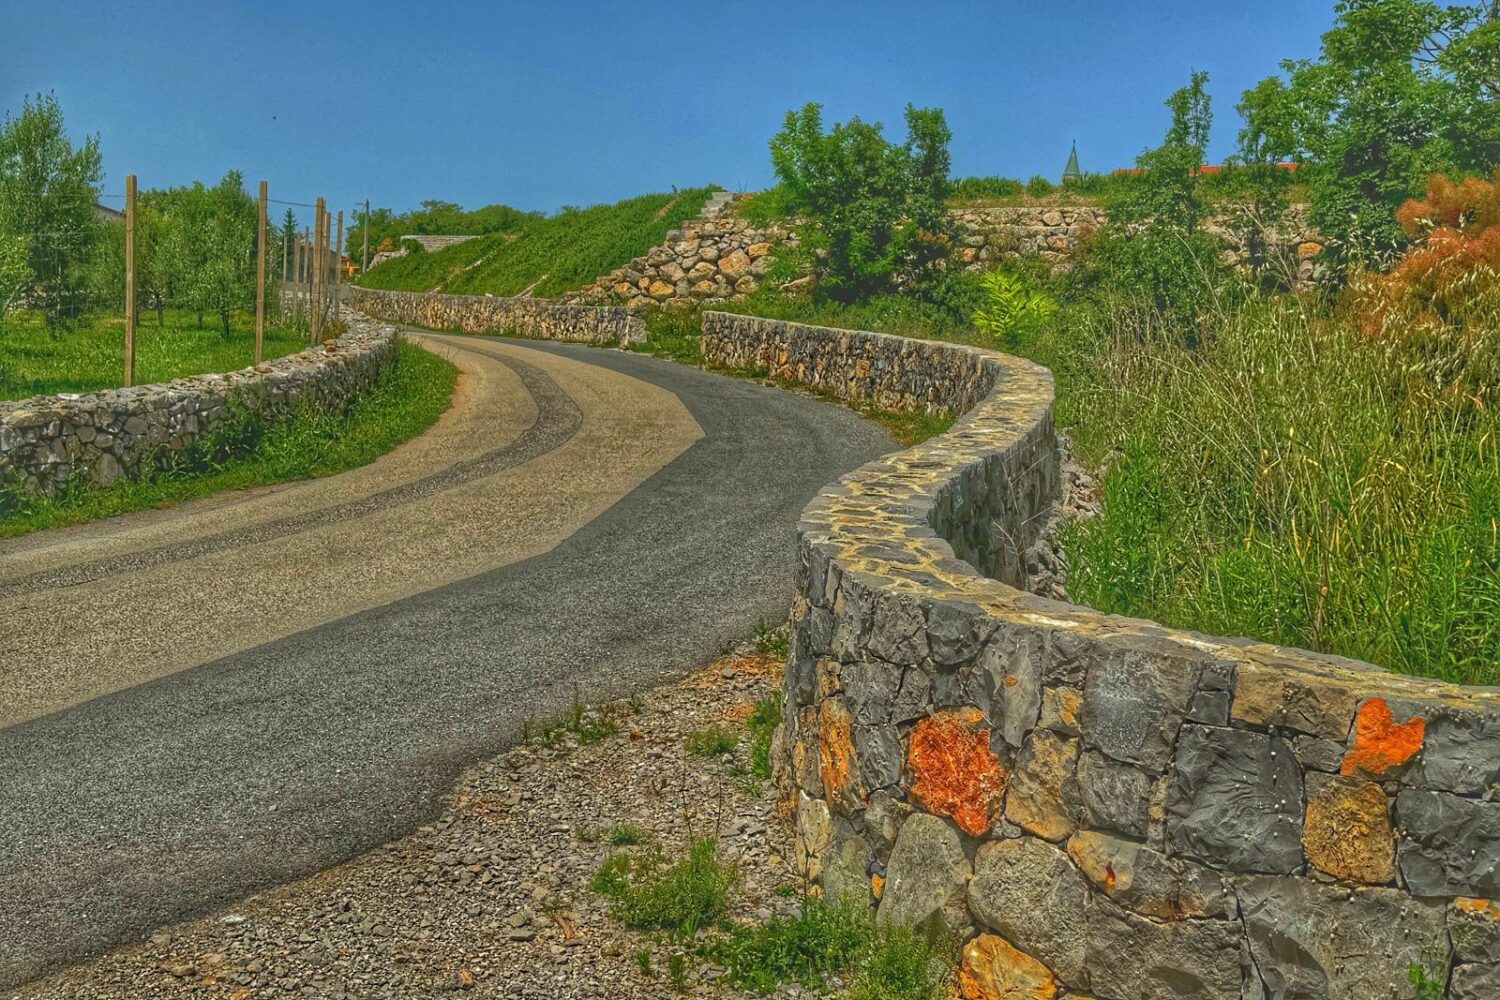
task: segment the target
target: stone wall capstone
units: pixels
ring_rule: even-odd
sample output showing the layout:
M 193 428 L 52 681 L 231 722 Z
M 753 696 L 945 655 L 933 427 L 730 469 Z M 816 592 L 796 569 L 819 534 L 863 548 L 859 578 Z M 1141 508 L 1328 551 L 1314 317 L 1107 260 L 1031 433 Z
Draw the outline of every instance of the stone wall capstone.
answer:
M 457 330 L 467 333 L 508 333 L 538 339 L 578 342 L 610 346 L 623 346 L 645 340 L 645 322 L 626 306 L 599 306 L 525 297 L 501 297 L 389 291 L 350 286 L 343 289 L 344 302 L 370 315 L 392 322 L 440 330 Z
M 1416 969 L 1455 1000 L 1479 1000 L 1500 974 L 1500 691 L 1389 673 L 1366 663 L 1235 638 L 1217 638 L 1113 616 L 1028 594 L 1022 558 L 1055 498 L 1058 480 L 1050 374 L 1029 362 L 974 348 L 709 312 L 704 318 L 704 355 L 710 362 L 765 369 L 850 399 L 964 413 L 950 431 L 845 475 L 806 508 L 799 524 L 798 594 L 775 759 L 797 830 L 796 861 L 830 896 L 874 906 L 878 920 L 950 932 L 964 942 L 959 980 L 967 998 L 1090 994 L 1100 1000 L 1279 997 L 1406 998 Z
M 172 456 L 221 426 L 233 402 L 262 419 L 277 419 L 301 404 L 329 410 L 341 409 L 376 379 L 394 357 L 395 328 L 350 314 L 346 333 L 322 346 L 229 373 L 197 375 L 168 382 L 80 395 L 55 395 L 0 402 L 0 489 L 18 489 L 33 495 L 54 496 L 73 484 L 106 486 L 120 478 L 138 479 L 168 464 Z

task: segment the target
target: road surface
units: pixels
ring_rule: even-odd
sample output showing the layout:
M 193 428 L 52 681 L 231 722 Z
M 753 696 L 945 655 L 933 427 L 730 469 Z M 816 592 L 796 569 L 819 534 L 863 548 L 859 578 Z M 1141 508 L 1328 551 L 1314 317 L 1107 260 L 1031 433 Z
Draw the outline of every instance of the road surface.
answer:
M 879 428 L 834 405 L 640 356 L 567 345 L 426 335 L 422 343 L 453 358 L 462 372 L 454 407 L 427 433 L 366 468 L 318 481 L 257 490 L 0 542 L 0 922 L 0 987 L 16 984 L 257 888 L 317 871 L 410 830 L 431 815 L 458 770 L 514 741 L 526 721 L 584 702 L 620 696 L 699 665 L 762 622 L 782 619 L 792 596 L 795 519 L 826 482 L 893 447 Z

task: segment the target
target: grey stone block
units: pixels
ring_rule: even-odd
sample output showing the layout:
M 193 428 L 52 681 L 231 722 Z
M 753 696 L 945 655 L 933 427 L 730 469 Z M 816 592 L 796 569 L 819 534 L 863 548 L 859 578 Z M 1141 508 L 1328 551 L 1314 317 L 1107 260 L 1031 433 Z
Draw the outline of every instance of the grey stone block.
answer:
M 1235 880 L 1242 916 L 1256 968 L 1271 998 L 1314 997 L 1410 997 L 1407 969 L 1412 963 L 1425 964 L 1438 955 L 1438 964 L 1446 968 L 1447 945 L 1442 904 L 1415 900 L 1399 890 L 1380 888 L 1350 888 L 1298 878 L 1258 876 Z
M 1500 895 L 1500 802 L 1486 802 L 1430 790 L 1406 789 L 1396 797 L 1395 817 L 1398 834 L 1397 863 L 1410 891 L 1421 896 L 1468 896 L 1489 897 Z
M 1289 741 L 1249 731 L 1189 725 L 1183 727 L 1167 807 L 1167 833 L 1174 850 L 1231 871 L 1289 873 L 1303 865 L 1301 837 L 1305 805 L 1303 782 Z
M 1089 906 L 1087 959 L 1091 989 L 1097 996 L 1131 1000 L 1155 1000 L 1168 997 L 1177 1000 L 1218 1000 L 1239 995 L 1241 987 L 1241 935 L 1238 925 L 1232 921 L 1206 920 L 1158 922 L 1132 914 L 1096 896 Z
M 1134 650 L 1103 659 L 1089 666 L 1082 709 L 1082 732 L 1086 743 L 1119 760 L 1142 765 L 1157 772 L 1163 770 L 1171 759 L 1176 734 L 1195 692 L 1197 679 L 1193 668 L 1182 660 L 1161 658 Z
M 1076 776 L 1083 826 L 1090 828 L 1114 831 L 1132 837 L 1143 839 L 1147 836 L 1149 827 L 1149 810 L 1153 781 L 1149 775 L 1132 765 L 1117 762 L 1096 751 L 1086 751 L 1080 756 Z
M 1035 957 L 1071 986 L 1087 986 L 1086 921 L 1090 893 L 1086 882 L 1062 850 L 1042 840 L 1026 836 L 981 844 L 975 860 L 974 877 L 968 888 L 969 907 L 977 918 L 1019 949 Z
M 962 912 L 962 895 L 971 871 L 956 830 L 941 819 L 924 813 L 914 813 L 902 824 L 887 866 L 887 877 L 877 914 L 878 925 L 958 930 L 967 918 Z

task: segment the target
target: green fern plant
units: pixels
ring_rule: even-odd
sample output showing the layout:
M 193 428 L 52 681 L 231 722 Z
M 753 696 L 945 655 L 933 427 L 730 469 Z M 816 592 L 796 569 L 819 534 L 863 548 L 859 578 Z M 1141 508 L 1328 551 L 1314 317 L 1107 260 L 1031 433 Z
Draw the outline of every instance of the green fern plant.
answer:
M 1017 347 L 1032 341 L 1043 323 L 1057 308 L 1057 303 L 1042 291 L 1028 286 L 1020 277 L 1004 270 L 992 270 L 982 275 L 980 281 L 985 300 L 984 305 L 975 311 L 972 318 L 976 327 L 993 338 L 999 346 Z

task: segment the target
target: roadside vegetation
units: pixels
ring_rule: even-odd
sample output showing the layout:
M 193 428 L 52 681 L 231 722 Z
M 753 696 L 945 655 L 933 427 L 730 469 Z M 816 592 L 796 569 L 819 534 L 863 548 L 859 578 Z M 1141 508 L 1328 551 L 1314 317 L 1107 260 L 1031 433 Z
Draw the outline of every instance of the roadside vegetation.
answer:
M 357 283 L 370 288 L 415 291 L 439 290 L 457 294 L 473 294 L 554 296 L 581 288 L 660 243 L 667 232 L 699 214 L 713 189 L 708 187 L 634 197 L 611 205 L 567 209 L 548 217 L 526 217 L 508 230 L 431 253 L 414 253 L 383 263 L 363 275 Z
M 124 319 L 120 313 L 96 310 L 81 314 L 65 328 L 50 331 L 43 317 L 33 312 L 16 312 L 0 320 L 0 399 L 19 399 L 42 394 L 94 392 L 120 385 Z M 216 326 L 199 326 L 193 313 L 174 307 L 161 315 L 149 314 L 136 333 L 136 380 L 140 385 L 209 372 L 225 372 L 243 368 L 253 362 L 254 314 L 237 309 L 230 313 L 231 335 L 227 339 Z M 308 340 L 301 330 L 268 323 L 264 339 L 264 357 L 273 358 L 305 349 Z
M 172 464 L 147 480 L 118 482 L 107 488 L 83 488 L 54 499 L 41 499 L 0 486 L 0 537 L 10 537 L 45 528 L 85 522 L 134 510 L 162 507 L 214 493 L 330 475 L 364 465 L 426 429 L 448 408 L 457 373 L 453 365 L 444 359 L 405 341 L 398 343 L 396 361 L 373 388 L 356 399 L 344 414 L 302 410 L 270 425 L 231 418 L 223 428 L 179 452 Z
M 899 146 L 857 120 L 825 130 L 810 109 L 791 113 L 771 147 L 779 184 L 742 208 L 749 217 L 799 219 L 807 250 L 777 264 L 815 275 L 817 291 L 799 300 L 760 293 L 722 307 L 780 318 L 992 346 L 1048 364 L 1058 377 L 1058 414 L 1080 459 L 1101 472 L 1104 512 L 1068 529 L 1071 595 L 1102 610 L 1363 658 L 1400 671 L 1478 684 L 1500 681 L 1500 461 L 1495 394 L 1500 361 L 1500 17 L 1489 7 L 1450 7 L 1414 0 L 1343 4 L 1316 60 L 1292 64 L 1243 95 L 1240 151 L 1226 171 L 1201 171 L 1213 118 L 1203 73 L 1170 97 L 1168 133 L 1126 174 L 1072 181 L 1061 193 L 1098 199 L 1110 221 L 1078 246 L 1066 271 L 1024 258 L 977 277 L 930 265 L 923 248 L 953 239 L 930 206 L 1053 197 L 1055 186 L 993 178 L 946 181 L 946 129 L 937 113 L 908 111 L 908 139 Z M 1301 201 L 1327 241 L 1311 281 L 1299 282 L 1296 250 L 1277 243 L 1274 228 L 1293 201 Z M 1238 268 L 1225 265 L 1224 248 L 1201 224 L 1216 214 L 1244 249 Z M 667 340 L 674 354 L 688 353 L 681 335 Z

